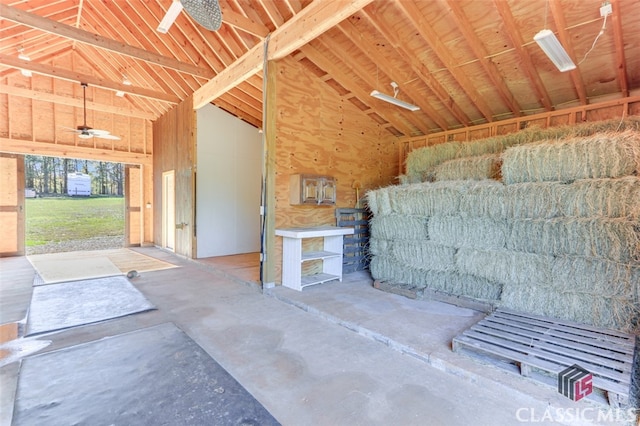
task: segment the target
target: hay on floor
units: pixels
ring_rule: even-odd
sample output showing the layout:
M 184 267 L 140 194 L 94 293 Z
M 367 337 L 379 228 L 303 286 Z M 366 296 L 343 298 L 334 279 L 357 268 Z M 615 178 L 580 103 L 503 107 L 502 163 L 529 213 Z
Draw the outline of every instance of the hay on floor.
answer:
M 460 273 L 469 274 L 484 278 L 488 280 L 506 285 L 527 286 L 549 286 L 552 282 L 553 278 L 552 270 L 554 257 L 529 253 L 524 253 L 505 250 L 482 250 L 462 248 L 457 251 L 456 258 L 456 265 Z
M 500 156 L 494 155 L 484 155 L 475 157 L 467 157 L 446 161 L 434 168 L 435 178 L 436 181 L 474 180 L 480 180 L 491 179 L 500 180 L 500 169 L 501 161 Z
M 506 246 L 507 238 L 510 234 L 508 222 L 495 220 L 488 218 L 467 218 L 459 216 L 436 216 L 429 219 L 428 230 L 430 239 L 437 243 L 458 248 L 465 247 L 483 249 L 500 249 Z
M 568 292 L 559 292 L 554 289 L 530 286 L 504 286 L 501 298 L 500 305 L 514 310 L 582 323 L 589 325 L 628 332 L 632 332 L 638 329 L 638 316 L 640 309 L 638 304 L 627 298 L 621 297 L 605 297 L 591 294 Z
M 521 182 L 559 181 L 568 182 L 580 179 L 615 178 L 630 175 L 640 170 L 640 133 L 633 131 L 628 131 L 620 133 L 602 133 L 582 138 L 576 138 L 559 141 L 548 141 L 513 147 L 503 152 L 502 176 L 505 183 L 510 184 Z
M 428 228 L 428 219 L 420 216 L 413 216 L 392 214 L 384 216 L 374 216 L 370 221 L 370 234 L 372 238 L 377 238 L 391 240 L 425 240 L 429 239 Z
M 507 242 L 506 248 L 510 250 L 558 256 L 566 255 L 603 258 L 622 263 L 631 263 L 640 259 L 640 234 L 637 222 L 630 221 L 623 219 L 607 219 L 558 218 L 554 219 L 518 219 L 511 221 L 511 234 Z M 429 233 L 435 241 L 439 241 L 431 228 L 431 223 Z

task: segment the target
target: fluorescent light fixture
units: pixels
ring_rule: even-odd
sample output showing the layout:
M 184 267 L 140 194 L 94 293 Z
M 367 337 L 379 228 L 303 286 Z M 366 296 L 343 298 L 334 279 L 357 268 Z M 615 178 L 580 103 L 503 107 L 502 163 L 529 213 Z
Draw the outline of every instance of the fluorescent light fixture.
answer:
M 377 98 L 384 101 L 409 110 L 414 111 L 420 110 L 420 107 L 403 101 L 398 99 L 397 100 L 397 96 L 399 91 L 397 83 L 391 81 L 391 85 L 394 90 L 394 97 L 382 93 L 374 89 L 370 94 L 370 96 Z
M 132 85 L 132 82 L 128 79 L 126 75 L 124 77 L 123 75 L 123 80 L 122 82 L 123 84 L 128 86 Z
M 18 56 L 18 58 L 24 61 L 29 61 L 31 60 L 29 56 L 23 53 L 20 53 Z
M 32 77 L 32 72 L 30 70 L 22 69 L 20 70 L 21 74 L 26 77 Z
M 576 66 L 552 31 L 548 29 L 543 29 L 534 36 L 534 40 L 559 70 L 562 72 L 570 71 L 576 68 Z
M 164 17 L 157 28 L 157 32 L 161 33 L 166 34 L 171 26 L 177 18 L 181 11 L 182 11 L 183 7 L 182 3 L 178 0 L 174 0 Z
M 125 93 L 126 92 L 121 91 L 117 91 L 115 95 L 119 97 L 124 97 Z

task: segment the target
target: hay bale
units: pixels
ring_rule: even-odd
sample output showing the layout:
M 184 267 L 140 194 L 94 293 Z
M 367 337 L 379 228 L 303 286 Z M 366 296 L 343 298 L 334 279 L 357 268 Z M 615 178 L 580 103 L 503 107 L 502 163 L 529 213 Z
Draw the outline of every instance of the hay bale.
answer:
M 368 250 L 369 254 L 374 256 L 381 255 L 385 255 L 391 252 L 393 246 L 393 242 L 394 241 L 380 238 L 370 237 L 368 243 Z
M 550 219 L 561 215 L 558 203 L 558 184 L 554 182 L 548 183 L 549 182 L 532 183 L 528 182 L 526 183 L 507 185 L 506 188 L 507 210 L 510 218 L 533 218 Z
M 407 157 L 406 162 L 406 171 L 407 175 L 416 178 L 420 177 L 421 181 L 425 181 L 427 174 L 437 165 L 445 161 L 458 158 L 462 145 L 460 142 L 448 142 L 440 144 L 417 149 L 410 152 Z
M 624 264 L 602 259 L 560 256 L 553 260 L 551 286 L 561 292 L 567 291 L 589 295 L 594 298 L 603 297 L 623 297 L 638 301 L 638 294 L 640 290 L 640 265 Z
M 506 194 L 506 186 L 499 182 L 491 180 L 485 180 L 483 181 L 478 181 L 473 184 L 468 186 L 466 191 L 462 195 L 460 202 L 458 211 L 461 216 L 470 217 L 487 217 L 495 219 L 506 219 L 510 217 L 509 211 L 507 209 L 509 201 Z
M 576 125 L 555 127 L 543 129 L 535 126 L 514 133 L 466 142 L 449 142 L 416 149 L 409 153 L 406 159 L 406 183 L 411 183 L 433 181 L 433 168 L 446 161 L 458 158 L 500 153 L 507 148 L 523 144 L 546 140 L 551 141 L 565 138 L 587 137 L 602 132 L 621 132 L 627 130 L 640 131 L 640 120 L 636 117 L 631 117 L 623 121 L 613 120 Z
M 578 217 L 595 217 L 626 218 L 630 220 L 636 220 L 640 218 L 640 177 L 628 176 L 618 179 L 596 179 L 578 180 L 568 185 L 557 184 L 556 198 L 561 214 L 565 216 Z
M 505 285 L 530 286 L 548 286 L 552 283 L 553 277 L 552 270 L 554 257 L 536 254 L 516 252 L 505 250 L 481 250 L 462 248 L 456 254 L 455 262 L 460 273 L 473 275 Z
M 386 281 L 393 284 L 403 285 L 401 284 L 409 285 L 418 290 L 423 289 L 427 284 L 423 282 L 419 284 L 415 284 L 417 274 L 413 273 L 410 268 L 404 267 L 390 257 L 391 256 L 380 255 L 371 257 L 370 270 L 373 280 L 379 280 Z
M 567 292 L 559 292 L 549 288 L 530 286 L 505 286 L 502 293 L 500 305 L 518 311 L 572 321 L 589 325 L 628 332 L 632 332 L 638 329 L 638 319 L 640 308 L 637 304 L 627 298 L 619 297 L 596 297 L 586 294 Z
M 407 285 L 412 288 L 420 290 L 426 288 L 447 293 L 456 296 L 463 296 L 485 301 L 498 301 L 502 292 L 502 285 L 482 278 L 469 275 L 464 275 L 453 272 L 447 272 L 428 270 L 424 270 L 408 267 L 397 262 L 389 256 L 374 256 L 371 261 L 371 273 L 373 278 L 385 281 L 403 288 Z
M 455 260 L 456 249 L 434 243 L 430 241 L 406 241 L 396 241 L 388 252 L 401 264 L 408 266 L 412 268 L 422 270 L 445 271 L 451 271 L 456 269 Z
M 524 252 L 558 256 L 567 255 L 603 258 L 622 263 L 630 263 L 640 259 L 640 230 L 637 222 L 629 221 L 625 219 L 614 219 L 598 218 L 594 219 L 572 218 L 557 218 L 553 219 L 516 219 L 511 221 L 511 233 L 507 241 L 506 249 Z M 428 229 L 433 240 L 439 242 L 438 235 L 433 232 L 431 223 Z
M 462 143 L 458 154 L 458 158 L 481 156 L 489 154 L 500 154 L 504 149 L 502 137 L 488 137 L 490 138 L 479 139 Z
M 391 214 L 383 216 L 375 216 L 369 221 L 370 229 L 370 234 L 372 238 L 386 239 L 391 240 L 425 240 L 429 239 L 428 228 L 428 219 L 421 216 L 413 216 L 405 215 Z
M 409 185 L 401 187 L 390 196 L 390 202 L 392 209 L 395 213 L 411 215 L 425 216 L 446 215 L 455 214 L 458 208 L 461 195 L 461 188 L 467 184 L 463 182 L 437 182 L 435 183 L 424 183 Z
M 509 224 L 505 221 L 499 221 L 488 218 L 467 218 L 459 216 L 436 216 L 429 219 L 428 230 L 430 239 L 435 242 L 444 245 L 459 248 L 465 247 L 469 248 L 486 249 L 500 249 L 505 247 L 508 235 L 510 235 Z
M 392 213 L 391 206 L 389 198 L 389 193 L 395 190 L 396 187 L 391 186 L 387 187 L 381 188 L 374 190 L 368 191 L 366 194 L 366 202 L 370 210 L 374 216 L 381 215 L 386 215 Z
M 633 131 L 627 131 L 620 133 L 602 133 L 582 138 L 576 138 L 559 141 L 548 141 L 512 147 L 503 152 L 502 176 L 505 183 L 510 184 L 522 182 L 558 181 L 569 182 L 577 179 L 614 178 L 630 175 L 640 170 L 640 133 Z
M 434 168 L 435 178 L 436 181 L 473 180 L 480 180 L 491 179 L 500 180 L 500 170 L 501 160 L 499 156 L 495 155 L 484 155 L 475 157 L 466 157 L 447 161 L 442 163 Z

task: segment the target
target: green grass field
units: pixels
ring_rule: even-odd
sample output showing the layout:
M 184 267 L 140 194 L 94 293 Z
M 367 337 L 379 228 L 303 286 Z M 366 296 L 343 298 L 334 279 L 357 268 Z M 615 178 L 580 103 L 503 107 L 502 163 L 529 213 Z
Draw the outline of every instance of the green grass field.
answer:
M 79 240 L 102 236 L 118 236 L 124 234 L 124 198 L 108 197 L 96 197 L 82 198 L 63 197 L 59 198 L 44 198 L 26 199 L 26 246 L 31 247 L 53 242 Z

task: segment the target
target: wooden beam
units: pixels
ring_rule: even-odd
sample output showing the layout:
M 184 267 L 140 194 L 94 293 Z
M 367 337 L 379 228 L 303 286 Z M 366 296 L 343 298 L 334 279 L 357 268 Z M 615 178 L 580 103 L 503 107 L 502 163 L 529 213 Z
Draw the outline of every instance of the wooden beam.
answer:
M 235 12 L 225 3 L 220 3 L 220 9 L 222 13 L 223 22 L 234 27 L 257 37 L 264 38 L 269 33 L 269 29 L 261 23 L 255 21 L 240 14 Z
M 474 85 L 463 70 L 459 68 L 457 62 L 449 52 L 446 46 L 442 43 L 438 34 L 433 28 L 431 23 L 426 20 L 424 16 L 414 2 L 396 2 L 398 8 L 413 25 L 418 32 L 431 48 L 435 54 L 447 68 L 449 72 L 469 98 L 474 106 L 484 117 L 489 122 L 493 121 L 493 112 L 484 98 L 476 89 Z
M 629 96 L 629 90 L 628 75 L 626 67 L 626 62 L 624 50 L 624 44 L 622 32 L 621 3 L 619 0 L 611 0 L 612 12 L 611 20 L 613 24 L 614 40 L 615 46 L 616 68 L 618 72 L 618 78 L 621 91 L 624 97 Z
M 494 62 L 488 58 L 488 53 L 484 45 L 472 29 L 471 23 L 463 11 L 461 6 L 458 0 L 448 0 L 447 4 L 453 13 L 453 18 L 456 25 L 463 35 L 466 41 L 476 57 L 477 58 L 505 104 L 512 112 L 516 116 L 522 115 L 521 107 L 506 84 L 505 80 Z
M 125 85 L 118 82 L 109 81 L 99 77 L 79 73 L 69 70 L 58 68 L 43 64 L 39 64 L 32 61 L 24 61 L 12 56 L 0 54 L 0 64 L 20 69 L 25 69 L 40 74 L 55 78 L 78 82 L 86 83 L 93 86 L 116 91 L 122 91 L 134 95 L 171 103 L 179 103 L 180 99 L 177 96 L 138 87 Z
M 351 92 L 364 104 L 370 107 L 373 101 L 378 101 L 370 96 L 370 92 L 362 89 L 345 74 L 341 70 L 339 65 L 325 56 L 310 43 L 300 49 L 305 56 L 312 62 L 331 76 L 336 81 L 344 87 L 348 87 Z M 385 120 L 390 123 L 397 129 L 405 135 L 410 135 L 413 129 L 399 119 L 397 115 L 398 113 L 397 108 L 383 102 L 377 109 L 376 113 Z
M 558 0 L 549 0 L 549 5 L 558 30 L 558 37 L 560 42 L 563 46 L 570 58 L 576 63 L 575 54 L 573 44 L 566 28 L 567 28 L 566 19 L 565 19 L 562 6 Z M 579 69 L 577 66 L 575 70 L 569 71 L 570 76 L 573 83 L 580 102 L 584 105 L 588 104 L 588 100 L 584 83 Z
M 369 57 L 383 73 L 390 77 L 394 81 L 400 81 L 393 78 L 396 73 L 393 68 L 389 63 L 388 59 L 379 53 L 378 49 L 375 48 L 375 41 L 369 39 L 364 32 L 361 32 L 351 20 L 346 20 L 336 27 L 353 41 L 355 45 Z M 416 98 L 412 98 L 413 103 L 421 108 L 421 109 L 433 122 L 443 130 L 445 130 L 449 127 L 446 121 L 431 105 L 423 95 Z M 422 128 L 424 134 L 429 133 L 428 129 L 424 130 Z M 355 43 L 356 39 L 359 42 Z
M 423 63 L 416 59 L 415 53 L 407 50 L 403 41 L 398 38 L 395 31 L 388 25 L 379 20 L 374 19 L 372 15 L 366 11 L 361 14 L 368 19 L 372 26 L 374 26 L 379 33 L 385 37 L 394 48 L 411 67 L 413 71 L 435 95 L 443 105 L 460 124 L 467 127 L 471 121 L 470 119 L 439 81 Z
M 292 18 L 272 33 L 269 39 L 268 46 L 267 59 L 275 60 L 285 57 L 297 49 L 306 44 L 337 24 L 373 1 L 374 0 L 345 0 L 341 1 L 325 0 L 315 0 Z M 240 82 L 262 70 L 263 65 L 265 40 L 263 40 L 194 93 L 194 108 L 198 109 L 210 102 Z
M 196 76 L 207 78 L 212 78 L 215 73 L 211 70 L 203 67 L 181 62 L 174 59 L 160 55 L 95 34 L 66 25 L 7 5 L 0 5 L 0 17 L 33 28 L 55 35 L 104 49 L 127 56 Z
M 26 89 L 8 85 L 0 84 L 0 93 L 22 97 L 41 101 L 50 102 L 56 104 L 70 106 L 79 108 L 83 108 L 83 100 L 39 91 Z M 153 114 L 129 108 L 103 104 L 87 101 L 86 104 L 87 109 L 131 117 L 139 118 L 149 120 L 155 120 L 157 117 Z
M 494 0 L 494 5 L 498 11 L 507 30 L 506 33 L 509 38 L 523 65 L 520 69 L 524 71 L 528 78 L 539 101 L 547 111 L 551 111 L 553 107 L 551 99 L 530 56 L 527 50 L 519 28 L 511 12 L 509 4 L 503 0 Z
M 39 155 L 52 156 L 66 158 L 77 158 L 99 161 L 153 165 L 153 160 L 152 155 L 133 152 L 121 151 L 106 149 L 101 149 L 90 147 L 82 147 L 44 142 L 6 138 L 0 138 L 0 152 L 4 152 L 29 155 Z

